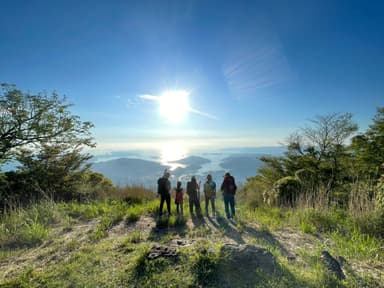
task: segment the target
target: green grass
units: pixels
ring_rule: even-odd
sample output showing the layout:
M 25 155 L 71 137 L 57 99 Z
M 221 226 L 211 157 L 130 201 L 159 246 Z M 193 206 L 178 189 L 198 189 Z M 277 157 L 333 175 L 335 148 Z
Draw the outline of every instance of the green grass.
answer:
M 220 256 L 219 249 L 212 249 L 207 245 L 201 246 L 196 249 L 197 251 L 191 258 L 191 272 L 195 277 L 195 284 L 199 287 L 215 287 L 218 281 L 218 277 L 217 273 L 218 265 L 220 260 Z
M 273 207 L 261 206 L 255 209 L 248 209 L 244 206 L 240 206 L 237 215 L 238 218 L 248 222 L 251 221 L 256 221 L 262 226 L 268 227 L 269 230 L 274 230 L 286 226 L 287 221 L 290 217 L 292 213 L 290 210 L 283 210 L 277 207 Z
M 370 220 L 369 215 L 356 217 L 340 210 L 319 211 L 312 209 L 293 210 L 265 207 L 248 210 L 239 205 L 236 218 L 232 224 L 225 220 L 213 231 L 206 225 L 198 225 L 191 230 L 187 225 L 187 221 L 191 221 L 187 209 L 184 216 L 157 217 L 159 200 L 130 204 L 115 199 L 99 201 L 87 204 L 71 203 L 43 203 L 2 215 L 0 219 L 0 264 L 13 265 L 11 259 L 28 255 L 27 259 L 38 259 L 44 266 L 32 265 L 28 262 L 6 278 L 0 280 L 0 287 L 219 287 L 220 281 L 217 272 L 223 259 L 220 250 L 224 237 L 228 236 L 227 231 L 233 229 L 244 238 L 248 235 L 251 222 L 256 235 L 249 241 L 269 250 L 276 258 L 277 266 L 274 275 L 265 275 L 256 271 L 254 287 L 383 287 L 370 275 L 356 272 L 354 267 L 360 263 L 369 267 L 384 267 L 383 239 L 369 233 L 367 225 L 375 227 L 382 221 L 377 217 Z M 282 228 L 294 230 L 312 241 L 315 248 L 297 247 L 297 261 L 289 262 L 279 246 L 279 241 L 274 236 L 272 232 Z M 345 269 L 348 279 L 340 281 L 326 271 L 319 259 L 320 252 L 326 248 L 333 256 L 341 255 L 349 261 Z M 178 239 L 183 238 L 192 245 L 178 247 L 178 257 L 147 260 L 147 254 L 154 244 L 169 245 L 174 238 Z M 150 215 L 160 229 L 154 228 L 148 232 L 134 230 L 134 225 L 143 214 Z M 106 238 L 111 228 L 118 224 L 124 226 L 120 235 Z M 88 234 L 77 227 L 88 227 Z M 218 202 L 219 215 L 223 213 Z M 64 237 L 73 237 L 64 241 Z M 42 242 L 44 245 L 36 249 Z
M 32 205 L 30 208 L 21 208 L 16 210 L 9 214 L 1 215 L 0 222 L 0 247 L 6 248 L 7 247 L 32 247 L 40 244 L 49 237 L 49 225 L 58 222 L 59 216 L 55 205 L 49 202 Z

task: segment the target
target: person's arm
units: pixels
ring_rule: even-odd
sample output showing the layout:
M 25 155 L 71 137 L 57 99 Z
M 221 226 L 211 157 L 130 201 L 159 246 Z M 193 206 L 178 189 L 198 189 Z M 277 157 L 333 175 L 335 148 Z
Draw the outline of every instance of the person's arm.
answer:
M 159 178 L 157 182 L 157 186 L 158 184 L 157 189 L 157 194 L 160 195 L 160 184 L 161 178 Z
M 236 193 L 237 187 L 237 186 L 235 182 L 235 178 L 233 176 L 232 179 L 233 177 L 233 182 L 235 191 Z
M 190 196 L 191 184 L 191 182 L 187 182 L 186 193 L 189 197 Z

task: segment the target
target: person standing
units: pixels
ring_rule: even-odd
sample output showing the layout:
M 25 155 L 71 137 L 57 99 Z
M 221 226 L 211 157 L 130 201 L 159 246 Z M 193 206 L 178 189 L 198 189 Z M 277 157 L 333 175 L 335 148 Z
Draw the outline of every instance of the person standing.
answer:
M 176 194 L 175 195 L 175 201 L 177 214 L 181 213 L 183 216 L 183 188 L 181 186 L 182 184 L 179 180 L 177 183 L 177 186 L 175 190 Z
M 190 181 L 187 184 L 187 193 L 189 197 L 189 207 L 191 216 L 195 215 L 194 214 L 194 207 L 197 214 L 200 215 L 201 213 L 200 203 L 199 196 L 199 185 L 196 180 L 195 176 L 192 176 Z
M 234 217 L 235 215 L 235 192 L 236 194 L 237 187 L 235 183 L 235 179 L 228 171 L 224 176 L 224 178 L 221 186 L 221 190 L 223 193 L 225 209 L 226 217 L 229 219 Z M 230 205 L 230 209 L 229 211 L 229 207 Z
M 171 195 L 170 197 L 171 184 L 169 180 L 170 174 L 168 171 L 165 171 L 163 176 L 157 180 L 158 188 L 158 193 L 160 196 L 160 202 L 159 215 L 161 218 L 163 211 L 163 207 L 165 201 L 167 206 L 168 215 L 171 215 L 171 202 L 170 204 Z
M 209 174 L 208 174 L 204 185 L 205 203 L 205 207 L 206 215 L 209 216 L 208 210 L 209 202 L 211 202 L 212 213 L 214 217 L 215 215 L 215 208 L 216 188 L 216 183 L 212 180 L 212 176 Z

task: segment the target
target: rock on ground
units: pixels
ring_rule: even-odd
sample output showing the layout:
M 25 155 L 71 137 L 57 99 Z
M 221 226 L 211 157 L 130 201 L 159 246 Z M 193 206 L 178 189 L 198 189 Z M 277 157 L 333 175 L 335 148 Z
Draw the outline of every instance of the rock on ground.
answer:
M 274 272 L 276 268 L 276 262 L 274 256 L 266 249 L 250 244 L 243 244 L 239 245 L 231 244 L 224 244 L 221 249 L 221 260 L 218 266 L 218 272 L 220 287 L 248 287 L 248 285 L 254 284 L 260 281 L 260 273 L 265 274 L 270 274 Z

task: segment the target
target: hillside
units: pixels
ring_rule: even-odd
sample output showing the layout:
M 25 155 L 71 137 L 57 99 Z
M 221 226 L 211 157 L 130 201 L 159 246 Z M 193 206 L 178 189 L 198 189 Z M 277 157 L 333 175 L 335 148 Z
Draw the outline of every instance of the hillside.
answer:
M 106 160 L 102 157 L 95 157 L 94 162 L 92 165 L 94 171 L 101 173 L 113 181 L 113 183 L 120 186 L 131 185 L 142 185 L 151 188 L 166 168 L 171 169 L 172 180 L 175 186 L 178 179 L 185 182 L 190 180 L 191 176 L 195 176 L 204 180 L 207 174 L 211 174 L 220 183 L 225 172 L 232 171 L 235 173 L 236 179 L 240 184 L 244 184 L 248 178 L 256 175 L 258 169 L 262 166 L 262 162 L 258 159 L 266 154 L 249 152 L 251 153 L 243 153 L 240 147 L 238 152 L 228 151 L 218 152 L 214 154 L 205 153 L 204 157 L 193 155 L 180 159 L 176 161 L 168 162 L 167 165 L 160 164 L 159 159 L 148 160 L 140 158 L 130 158 L 122 153 L 115 153 L 110 156 L 123 156 L 119 158 Z M 131 156 L 143 157 L 145 156 L 132 154 Z
M 113 181 L 117 185 L 125 186 L 129 183 L 131 184 L 136 182 L 145 183 L 155 183 L 155 181 L 168 166 L 165 166 L 153 161 L 143 160 L 144 159 L 124 158 L 118 158 L 120 159 L 108 160 L 110 161 L 97 162 L 92 164 L 93 170 L 100 173 L 104 175 Z
M 184 218 L 172 216 L 168 218 L 156 219 L 158 201 L 151 202 L 130 206 L 116 201 L 84 205 L 77 204 L 41 205 L 32 211 L 24 211 L 26 222 L 34 228 L 24 235 L 19 228 L 14 238 L 1 235 L 0 272 L 0 287 L 383 287 L 383 273 L 384 269 L 383 250 L 369 251 L 371 247 L 367 245 L 363 247 L 359 236 L 355 234 L 354 247 L 340 247 L 351 243 L 346 240 L 341 244 L 340 239 L 327 233 L 305 233 L 293 227 L 278 227 L 278 215 L 260 211 L 256 214 L 243 208 L 239 209 L 237 218 L 227 221 L 220 210 L 215 217 L 191 218 L 187 212 Z M 329 271 L 321 256 L 323 250 L 329 251 L 342 267 L 346 279 L 338 279 L 336 274 Z M 10 224 L 9 219 L 2 218 L 2 228 Z

